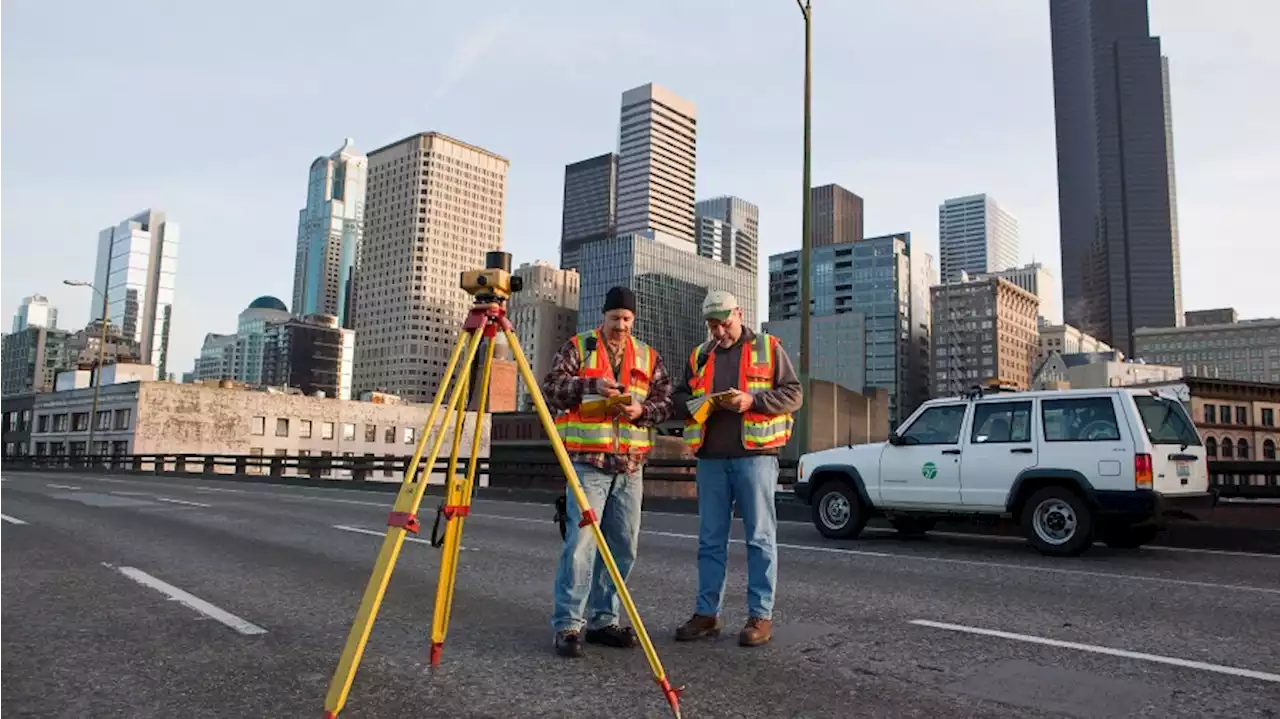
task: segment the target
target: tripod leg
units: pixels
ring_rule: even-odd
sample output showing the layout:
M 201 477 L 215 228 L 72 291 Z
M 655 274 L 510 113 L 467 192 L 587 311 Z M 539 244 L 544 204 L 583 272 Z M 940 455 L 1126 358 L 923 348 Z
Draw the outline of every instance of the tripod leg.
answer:
M 473 361 L 482 337 L 482 331 L 462 332 L 451 358 L 414 455 L 410 463 L 390 517 L 389 527 L 338 665 L 330 685 L 325 704 L 325 719 L 335 719 L 343 706 L 353 681 L 356 667 L 362 655 L 397 558 L 407 532 L 418 529 L 416 514 L 443 441 L 444 431 L 437 433 L 426 467 L 426 474 L 420 481 L 417 477 L 418 463 L 455 366 L 465 346 L 467 366 Z M 447 411 L 451 411 L 465 388 L 465 381 L 458 381 L 452 390 Z
M 471 450 L 465 478 L 456 482 L 453 470 L 463 429 L 465 405 L 460 407 L 454 436 L 453 455 L 450 462 L 450 483 L 444 510 L 447 523 L 433 615 L 430 662 L 433 666 L 439 664 L 451 614 L 464 520 L 469 513 L 473 490 L 490 383 L 495 346 L 493 337 L 489 336 L 484 364 L 481 373 L 481 384 Z
M 457 552 L 460 544 L 459 523 L 454 521 L 455 508 L 459 503 L 457 498 L 463 482 L 457 475 L 457 466 L 466 411 L 465 393 L 462 401 L 449 409 L 453 414 L 454 426 L 445 482 L 445 496 L 441 510 L 446 520 L 436 592 L 436 601 L 433 611 L 432 636 L 433 640 L 430 655 L 431 664 L 438 664 L 443 641 L 443 636 L 447 619 L 444 614 L 447 595 L 451 596 L 456 570 Z M 471 366 L 463 369 L 462 383 L 469 385 Z
M 595 513 L 584 492 L 543 397 L 538 384 L 509 321 L 503 319 L 503 331 L 508 340 L 522 378 L 527 386 L 544 429 L 550 440 L 556 456 L 575 499 L 582 511 L 582 526 L 590 526 L 600 554 L 608 570 L 644 650 L 656 681 L 662 690 L 675 717 L 680 718 L 679 697 L 681 690 L 671 686 L 656 651 L 644 627 L 638 612 L 600 528 Z

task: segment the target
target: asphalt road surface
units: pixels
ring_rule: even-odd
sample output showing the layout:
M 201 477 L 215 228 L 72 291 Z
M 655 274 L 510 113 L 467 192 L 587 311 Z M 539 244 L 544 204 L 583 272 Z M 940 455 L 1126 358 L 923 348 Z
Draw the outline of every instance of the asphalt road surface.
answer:
M 724 636 L 716 643 L 676 644 L 671 633 L 692 611 L 695 589 L 696 517 L 646 512 L 639 562 L 628 584 L 673 684 L 684 686 L 683 717 L 1280 717 L 1280 556 L 1161 548 L 1121 551 L 1100 547 L 1069 561 L 1042 558 L 1020 541 L 944 535 L 911 542 L 883 532 L 845 543 L 823 540 L 809 524 L 782 525 L 775 640 L 766 648 L 740 649 L 735 636 L 745 617 L 745 550 L 739 541 L 731 547 Z M 327 689 L 376 557 L 393 496 L 381 493 L 190 479 L 5 472 L 2 483 L 3 705 L 6 717 L 320 717 Z M 439 551 L 420 541 L 406 542 L 342 717 L 669 717 L 642 652 L 591 647 L 585 660 L 554 657 L 548 618 L 559 536 L 548 506 L 479 500 L 465 526 L 454 611 L 441 667 L 426 666 Z M 438 500 L 428 497 L 421 512 L 428 529 Z

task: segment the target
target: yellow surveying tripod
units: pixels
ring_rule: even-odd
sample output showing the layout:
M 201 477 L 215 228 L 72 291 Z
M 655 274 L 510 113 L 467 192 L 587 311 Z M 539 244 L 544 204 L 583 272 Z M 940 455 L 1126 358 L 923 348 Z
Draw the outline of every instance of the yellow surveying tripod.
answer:
M 497 332 L 504 334 L 575 500 L 582 511 L 582 526 L 590 526 L 600 553 L 637 634 L 656 680 L 676 719 L 680 719 L 679 698 L 682 689 L 672 688 L 604 537 L 558 433 L 534 375 L 506 315 L 505 304 L 513 292 L 521 291 L 521 279 L 510 276 L 510 253 L 487 252 L 485 269 L 462 272 L 460 287 L 476 298 L 453 351 L 388 520 L 388 529 L 371 576 L 326 697 L 324 719 L 335 719 L 344 705 L 396 561 L 407 534 L 419 532 L 418 510 L 444 441 L 443 425 L 435 437 L 424 466 L 420 461 L 451 378 L 465 349 L 465 358 L 460 376 L 449 395 L 447 412 L 456 414 L 441 514 L 446 522 L 432 626 L 430 664 L 439 665 L 448 624 L 455 585 L 463 522 L 469 511 L 474 487 L 481 434 L 487 403 Z M 467 404 L 466 393 L 472 369 L 482 338 L 489 338 L 482 372 L 471 451 L 465 477 L 456 475 Z

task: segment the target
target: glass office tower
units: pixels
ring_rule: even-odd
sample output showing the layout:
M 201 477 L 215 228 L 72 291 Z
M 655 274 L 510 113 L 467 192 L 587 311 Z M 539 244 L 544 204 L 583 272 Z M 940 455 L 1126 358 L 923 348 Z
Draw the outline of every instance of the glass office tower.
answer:
M 167 378 L 168 348 L 175 283 L 179 234 L 178 224 L 168 220 L 165 212 L 147 209 L 99 233 L 96 266 L 93 284 L 97 291 L 93 293 L 89 316 L 93 320 L 102 317 L 104 295 L 108 305 L 109 325 L 121 329 L 124 337 L 139 344 L 141 361 L 157 366 L 157 377 Z
M 924 252 L 913 258 L 910 233 L 897 233 L 854 242 L 814 247 L 812 258 L 812 315 L 816 317 L 857 312 L 865 317 L 864 363 L 866 387 L 883 387 L 889 392 L 890 418 L 895 425 L 928 397 L 929 357 L 928 281 L 932 273 L 932 258 Z M 769 263 L 769 318 L 771 323 L 799 318 L 799 250 L 770 256 Z M 817 364 L 819 355 L 839 351 L 813 323 L 811 363 Z
M 758 330 L 756 279 L 752 273 L 697 254 L 695 245 L 685 240 L 653 232 L 642 234 L 628 234 L 583 245 L 580 250 L 581 276 L 578 332 L 599 327 L 605 295 L 612 286 L 628 286 L 636 293 L 637 317 L 633 332 L 635 337 L 657 348 L 672 375 L 679 377 L 680 368 L 696 345 L 707 340 L 708 334 L 701 313 L 702 302 L 710 290 L 722 290 L 732 292 L 743 307 L 745 325 Z

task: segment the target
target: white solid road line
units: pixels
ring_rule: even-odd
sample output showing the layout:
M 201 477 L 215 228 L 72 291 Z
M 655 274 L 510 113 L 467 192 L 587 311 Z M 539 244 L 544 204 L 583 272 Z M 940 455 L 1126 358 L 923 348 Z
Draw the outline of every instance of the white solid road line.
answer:
M 1280 683 L 1280 674 L 1271 673 L 1158 655 L 1053 639 L 960 625 L 923 620 L 911 620 L 909 624 L 958 632 L 988 636 L 1100 654 L 1148 661 L 1242 677 Z
M 152 497 L 158 501 L 182 505 L 208 508 L 213 505 L 202 503 L 164 497 L 156 496 Z
M 103 566 L 113 569 L 138 583 L 156 590 L 176 601 L 245 635 L 256 635 L 265 634 L 266 630 L 191 594 L 135 568 L 125 566 L 117 567 L 104 561 Z
M 1246 591 L 1280 595 L 1280 589 L 1175 579 L 1149 576 L 1042 566 L 1026 565 L 889 552 L 877 552 L 811 545 L 779 543 L 777 547 L 812 552 L 943 563 L 984 568 L 1010 569 L 1023 571 L 1057 573 L 1070 575 L 1150 582 L 1218 589 Z M 547 520 L 498 514 L 476 513 L 471 516 L 521 522 L 546 523 Z M 698 539 L 698 535 L 651 530 L 641 530 L 642 534 L 682 539 Z M 734 543 L 742 544 L 744 540 L 730 539 Z
M 24 525 L 28 523 L 24 521 L 4 514 L 0 514 L 0 520 L 11 523 L 19 525 Z
M 331 525 L 336 529 L 349 532 L 364 534 L 372 536 L 385 537 L 386 532 L 351 526 L 347 525 Z M 411 536 L 406 536 L 405 541 L 431 545 L 429 540 Z M 460 546 L 459 549 L 463 551 L 480 551 L 474 548 L 469 548 L 465 546 Z
M 46 485 L 51 488 L 71 490 L 79 490 L 80 486 L 49 483 Z

